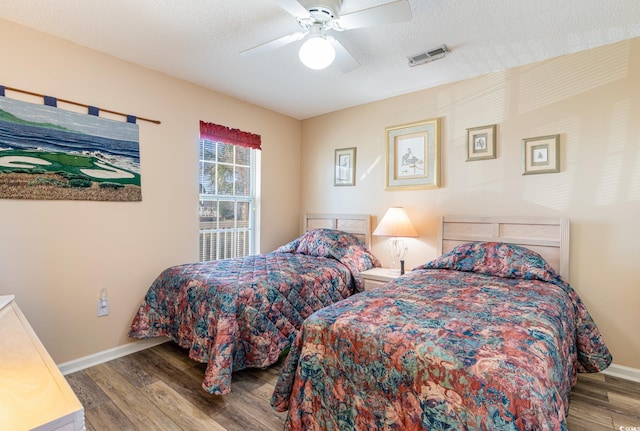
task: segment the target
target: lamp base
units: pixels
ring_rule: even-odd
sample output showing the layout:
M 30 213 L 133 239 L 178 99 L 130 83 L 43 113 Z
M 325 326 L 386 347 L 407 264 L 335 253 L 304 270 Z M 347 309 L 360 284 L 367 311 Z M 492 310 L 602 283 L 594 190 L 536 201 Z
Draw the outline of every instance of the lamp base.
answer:
M 408 248 L 405 242 L 401 239 L 394 237 L 387 245 L 387 251 L 391 259 L 391 267 L 389 270 L 389 274 L 392 274 L 396 276 L 399 276 L 403 274 L 404 261 L 403 260 L 407 252 Z

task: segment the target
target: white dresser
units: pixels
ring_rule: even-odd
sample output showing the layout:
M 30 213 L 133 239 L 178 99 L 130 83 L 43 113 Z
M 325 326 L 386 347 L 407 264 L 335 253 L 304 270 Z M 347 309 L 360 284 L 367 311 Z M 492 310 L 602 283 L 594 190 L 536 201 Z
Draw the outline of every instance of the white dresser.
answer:
M 11 295 L 0 297 L 0 430 L 23 431 L 31 430 L 42 431 L 84 431 L 84 410 L 77 397 L 38 338 Z

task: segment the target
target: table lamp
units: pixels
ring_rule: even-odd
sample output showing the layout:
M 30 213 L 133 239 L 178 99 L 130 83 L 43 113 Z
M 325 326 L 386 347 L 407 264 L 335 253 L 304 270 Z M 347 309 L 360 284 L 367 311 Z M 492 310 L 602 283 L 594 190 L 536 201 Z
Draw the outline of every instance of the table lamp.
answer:
M 400 275 L 400 261 L 405 257 L 408 250 L 406 242 L 398 237 L 417 237 L 418 234 L 416 230 L 403 207 L 390 207 L 372 234 L 376 236 L 387 236 L 392 238 L 387 244 L 387 251 L 392 260 L 392 264 L 389 273 L 396 275 Z

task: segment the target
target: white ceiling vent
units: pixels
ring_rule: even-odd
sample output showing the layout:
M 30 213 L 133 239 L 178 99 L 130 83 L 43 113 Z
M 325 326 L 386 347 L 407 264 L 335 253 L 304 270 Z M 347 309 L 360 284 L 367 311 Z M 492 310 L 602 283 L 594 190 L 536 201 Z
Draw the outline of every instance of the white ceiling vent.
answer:
M 411 56 L 407 57 L 409 66 L 412 67 L 420 65 L 439 59 L 444 58 L 446 54 L 449 50 L 446 45 L 442 45 L 442 46 L 433 50 L 426 52 L 421 53 Z

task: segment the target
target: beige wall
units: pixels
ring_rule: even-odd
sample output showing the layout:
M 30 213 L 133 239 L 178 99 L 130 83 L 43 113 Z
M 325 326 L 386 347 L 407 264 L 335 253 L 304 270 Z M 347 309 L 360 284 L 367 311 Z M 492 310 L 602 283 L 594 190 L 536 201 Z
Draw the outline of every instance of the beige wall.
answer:
M 148 285 L 164 267 L 197 259 L 197 144 L 199 119 L 262 134 L 262 226 L 261 249 L 267 251 L 296 236 L 302 212 L 336 212 L 369 213 L 380 218 L 390 205 L 405 205 L 421 236 L 410 241 L 409 268 L 435 257 L 436 218 L 444 214 L 569 216 L 572 221 L 571 282 L 586 303 L 605 336 L 617 364 L 640 368 L 640 278 L 636 261 L 640 236 L 640 99 L 640 39 L 633 40 L 528 66 L 340 111 L 301 122 L 55 38 L 0 20 L 0 84 L 161 120 L 162 125 L 140 122 L 142 203 L 0 200 L 0 295 L 12 293 L 58 364 L 127 343 L 127 327 Z M 442 187 L 436 190 L 384 191 L 385 127 L 438 117 L 442 118 Z M 521 138 L 561 133 L 561 173 L 521 176 Z M 498 123 L 498 159 L 465 163 L 465 128 Z M 357 146 L 357 183 L 355 187 L 333 187 L 333 149 Z M 107 288 L 111 303 L 111 315 L 97 319 L 96 304 L 101 288 Z M 374 251 L 387 264 L 383 240 L 374 239 Z M 428 73 L 428 65 L 415 69 L 415 73 Z M 297 167 L 282 175 L 281 166 Z
M 147 288 L 157 274 L 167 266 L 197 260 L 198 238 L 198 152 L 199 120 L 209 121 L 262 135 L 262 224 L 261 249 L 267 252 L 298 235 L 300 199 L 299 169 L 301 125 L 298 121 L 64 41 L 0 20 L 0 84 L 162 121 L 160 125 L 139 121 L 143 202 L 121 203 L 78 201 L 56 201 L 0 200 L 0 294 L 16 294 L 16 300 L 56 362 L 64 362 L 128 343 L 128 326 Z M 102 287 L 108 290 L 111 312 L 107 317 L 96 317 L 97 301 Z
M 640 38 L 593 50 L 360 106 L 303 121 L 302 133 L 302 213 L 323 211 L 369 213 L 381 218 L 388 206 L 404 205 L 421 235 L 409 241 L 408 267 L 413 267 L 435 257 L 437 217 L 441 215 L 501 215 L 568 216 L 571 220 L 571 283 L 581 296 L 601 329 L 618 365 L 640 368 L 640 275 L 638 263 L 640 236 Z M 385 127 L 436 118 L 442 118 L 442 187 L 436 190 L 402 191 L 385 191 Z M 522 138 L 561 134 L 561 173 L 522 176 Z M 498 157 L 494 160 L 466 162 L 465 146 L 466 128 L 498 123 Z M 356 187 L 333 187 L 333 149 L 357 146 Z M 374 238 L 373 251 L 388 265 L 383 239 Z M 429 73 L 429 64 L 415 69 L 414 73 Z

